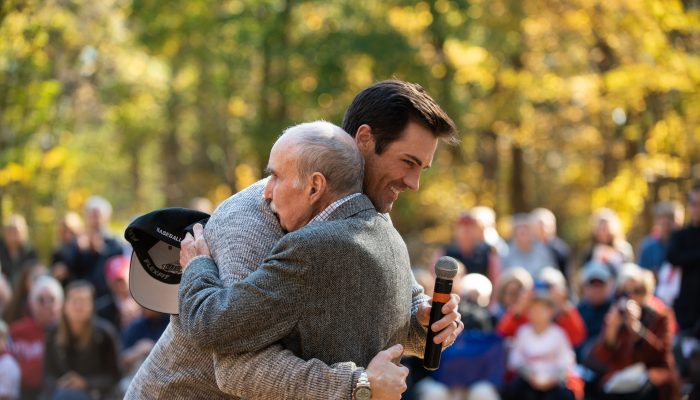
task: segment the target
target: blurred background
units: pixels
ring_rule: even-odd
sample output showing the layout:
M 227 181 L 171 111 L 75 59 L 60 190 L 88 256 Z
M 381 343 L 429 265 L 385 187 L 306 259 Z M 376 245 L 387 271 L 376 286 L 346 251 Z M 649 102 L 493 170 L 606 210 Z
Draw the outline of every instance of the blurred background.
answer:
M 81 211 L 90 195 L 104 195 L 114 206 L 111 230 L 119 235 L 132 216 L 163 206 L 189 206 L 192 198 L 203 197 L 215 204 L 260 178 L 273 140 L 289 125 L 320 118 L 339 123 L 354 94 L 373 82 L 394 77 L 420 83 L 448 111 L 460 129 L 462 144 L 456 148 L 440 147 L 433 167 L 423 176 L 420 192 L 403 194 L 391 217 L 409 244 L 415 264 L 426 264 L 433 248 L 450 240 L 455 219 L 463 211 L 479 204 L 496 210 L 499 229 L 508 237 L 508 215 L 546 206 L 557 215 L 560 235 L 580 254 L 590 242 L 592 210 L 607 206 L 617 212 L 632 244 L 636 244 L 652 228 L 654 203 L 679 199 L 700 176 L 700 19 L 697 1 L 642 0 L 551 0 L 319 1 L 279 0 L 175 1 L 81 0 L 6 1 L 0 2 L 0 214 L 4 222 L 12 213 L 26 216 L 32 242 L 43 260 L 48 262 L 58 234 L 56 227 L 67 211 Z

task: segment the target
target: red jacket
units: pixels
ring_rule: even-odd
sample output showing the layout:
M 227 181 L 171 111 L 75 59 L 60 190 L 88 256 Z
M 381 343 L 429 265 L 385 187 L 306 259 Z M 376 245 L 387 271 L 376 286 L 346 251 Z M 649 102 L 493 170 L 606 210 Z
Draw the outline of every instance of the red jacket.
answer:
M 608 366 L 608 370 L 604 375 L 601 383 L 605 384 L 614 373 L 638 362 L 642 362 L 647 369 L 649 381 L 659 388 L 660 395 L 658 400 L 674 400 L 680 398 L 679 387 L 679 380 L 672 351 L 672 342 L 673 338 L 672 321 L 669 315 L 656 312 L 652 307 L 644 306 L 642 310 L 641 321 L 644 328 L 640 336 L 631 331 L 623 324 L 620 328 L 616 343 L 612 346 L 608 346 L 605 341 L 603 332 L 591 352 L 599 361 Z
M 563 311 L 556 317 L 554 322 L 562 328 L 567 335 L 573 347 L 577 347 L 586 339 L 587 333 L 584 321 L 578 311 L 574 306 L 567 310 Z M 496 328 L 497 333 L 504 337 L 513 337 L 521 326 L 529 322 L 527 317 L 523 315 L 517 316 L 508 310 L 499 322 Z
M 44 347 L 45 347 L 44 330 L 36 323 L 32 317 L 24 317 L 10 325 L 11 351 L 20 366 L 21 374 L 21 386 L 24 389 L 37 390 L 42 387 L 43 373 Z

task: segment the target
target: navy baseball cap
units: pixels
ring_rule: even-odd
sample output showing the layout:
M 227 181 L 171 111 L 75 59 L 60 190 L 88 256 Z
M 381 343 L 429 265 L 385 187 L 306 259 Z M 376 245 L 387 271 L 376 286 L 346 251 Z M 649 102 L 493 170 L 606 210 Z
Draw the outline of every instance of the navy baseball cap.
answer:
M 182 273 L 182 267 L 179 262 L 180 244 L 187 232 L 191 232 L 194 225 L 198 223 L 205 225 L 209 218 L 209 214 L 184 208 L 165 208 L 149 212 L 133 220 L 125 230 L 125 238 L 132 245 L 133 251 L 131 258 L 129 277 L 129 284 L 132 297 L 143 307 L 159 312 L 171 314 L 179 314 L 178 291 Z

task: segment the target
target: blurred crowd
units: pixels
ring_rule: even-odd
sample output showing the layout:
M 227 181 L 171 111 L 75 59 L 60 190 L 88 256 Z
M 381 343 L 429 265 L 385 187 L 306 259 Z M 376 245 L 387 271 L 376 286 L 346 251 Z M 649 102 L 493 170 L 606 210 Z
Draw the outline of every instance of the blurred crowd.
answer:
M 124 241 L 108 232 L 112 208 L 106 199 L 96 196 L 87 199 L 83 216 L 73 212 L 67 213 L 58 226 L 57 242 L 49 265 L 40 262 L 29 241 L 28 227 L 22 215 L 11 215 L 4 224 L 0 244 L 0 349 L 0 399 L 119 399 L 128 385 L 130 378 L 150 352 L 169 322 L 169 316 L 141 308 L 130 296 L 128 278 L 131 250 Z M 192 204 L 211 213 L 210 204 L 204 204 L 201 198 Z
M 408 399 L 677 399 L 684 395 L 697 399 L 700 351 L 700 186 L 689 192 L 687 206 L 669 202 L 656 205 L 653 229 L 636 250 L 627 242 L 618 216 L 610 209 L 597 210 L 592 218 L 590 243 L 582 257 L 574 257 L 567 243 L 557 235 L 556 215 L 542 207 L 527 214 L 513 214 L 509 241 L 503 238 L 496 228 L 496 213 L 488 207 L 476 207 L 463 213 L 454 223 L 454 239 L 434 256 L 450 255 L 463 264 L 453 289 L 462 296 L 460 310 L 466 329 L 454 345 L 443 351 L 441 367 L 434 373 L 427 373 L 418 359 L 403 360 L 410 368 Z M 169 317 L 141 308 L 130 296 L 128 280 L 130 250 L 122 240 L 107 232 L 112 211 L 109 201 L 97 196 L 87 200 L 83 215 L 68 212 L 59 224 L 56 246 L 48 266 L 40 262 L 28 239 L 28 228 L 23 216 L 13 215 L 4 222 L 0 244 L 0 399 L 102 399 L 119 398 L 169 322 Z M 416 278 L 430 294 L 435 278 L 429 269 L 415 269 Z M 190 206 L 211 213 L 211 204 L 196 198 Z
M 415 399 L 662 399 L 699 398 L 700 341 L 700 186 L 689 191 L 687 202 L 688 220 L 685 226 L 685 207 L 675 202 L 658 203 L 654 211 L 654 227 L 636 251 L 626 240 L 618 215 L 611 209 L 598 209 L 592 217 L 590 243 L 580 259 L 575 259 L 568 245 L 557 234 L 556 216 L 550 211 L 542 208 L 512 216 L 512 234 L 508 242 L 497 232 L 495 211 L 485 207 L 476 207 L 462 214 L 455 223 L 453 241 L 439 251 L 436 257 L 447 255 L 459 260 L 463 267 L 454 283 L 454 291 L 462 296 L 460 310 L 466 330 L 453 346 L 444 350 L 440 368 L 432 374 L 425 374 L 418 359 L 406 359 L 412 370 L 408 397 Z M 415 274 L 420 283 L 429 291 L 435 279 L 427 269 L 416 269 Z

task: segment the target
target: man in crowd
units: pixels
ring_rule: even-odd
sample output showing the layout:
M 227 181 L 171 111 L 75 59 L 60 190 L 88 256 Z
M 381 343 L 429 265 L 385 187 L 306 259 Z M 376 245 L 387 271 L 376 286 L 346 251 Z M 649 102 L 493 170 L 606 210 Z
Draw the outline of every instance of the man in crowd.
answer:
M 644 239 L 640 247 L 639 266 L 651 270 L 657 276 L 661 268 L 666 261 L 666 256 L 668 243 L 672 233 L 682 225 L 684 217 L 682 206 L 674 202 L 662 202 L 657 204 L 654 210 L 654 227 L 652 233 Z
M 557 235 L 557 223 L 556 218 L 553 212 L 545 208 L 538 208 L 532 211 L 531 216 L 533 220 L 534 228 L 534 232 L 537 239 L 547 247 L 555 261 L 556 265 L 565 277 L 570 280 L 568 272 L 568 264 L 571 252 L 567 243 Z
M 110 257 L 122 254 L 123 250 L 121 245 L 115 237 L 108 233 L 107 227 L 111 218 L 112 210 L 111 204 L 104 198 L 99 196 L 92 196 L 87 201 L 85 207 L 86 228 L 84 233 L 78 236 L 72 244 L 65 261 L 67 265 L 67 272 L 54 269 L 54 274 L 61 276 L 67 275 L 67 281 L 86 280 L 94 285 L 98 300 L 104 295 L 111 299 L 105 276 L 105 263 Z
M 688 210 L 690 218 L 688 226 L 672 234 L 668 246 L 667 259 L 670 264 L 679 267 L 681 271 L 680 291 L 673 305 L 679 329 L 679 357 L 681 373 L 685 375 L 694 374 L 697 378 L 698 370 L 692 371 L 688 360 L 700 354 L 700 349 L 697 344 L 700 339 L 700 185 L 692 188 L 688 195 Z M 694 382 L 696 386 L 694 396 L 700 396 L 699 389 L 700 382 Z
M 696 186 L 690 191 L 688 196 L 690 220 L 688 226 L 672 234 L 669 244 L 667 259 L 673 265 L 679 266 L 682 271 L 681 285 L 679 294 L 674 304 L 674 310 L 676 314 L 680 330 L 687 332 L 700 339 L 700 186 Z
M 503 260 L 502 267 L 504 271 L 514 267 L 524 267 L 533 277 L 537 277 L 544 267 L 556 265 L 554 260 L 548 249 L 534 237 L 532 219 L 529 214 L 517 214 L 513 216 L 513 235 L 508 254 Z
M 277 344 L 264 349 L 235 356 L 209 353 L 193 347 L 182 331 L 178 317 L 173 317 L 169 326 L 132 382 L 125 398 L 142 399 L 169 397 L 175 398 L 216 399 L 231 396 L 262 399 L 300 398 L 309 399 L 349 399 L 363 370 L 349 360 L 329 366 L 315 359 L 304 361 Z M 388 213 L 400 193 L 407 189 L 418 190 L 420 173 L 430 165 L 439 137 L 456 142 L 454 123 L 420 86 L 402 81 L 384 81 L 366 88 L 356 97 L 345 115 L 343 127 L 354 139 L 363 156 L 366 165 L 363 190 L 379 213 Z M 262 196 L 266 181 L 260 181 L 221 204 L 207 224 L 204 235 L 225 286 L 229 286 L 254 271 L 271 250 L 273 245 L 283 234 L 282 228 Z M 365 371 L 372 389 L 372 399 L 398 399 L 405 386 L 405 371 L 391 362 L 403 352 L 402 346 L 395 346 L 374 356 Z M 412 322 L 427 327 L 430 307 L 419 285 L 413 287 Z M 443 310 L 447 313 L 448 328 L 435 323 L 432 328 L 442 331 L 438 338 L 448 345 L 459 328 L 453 322 L 457 317 L 457 299 L 453 298 Z M 232 218 L 245 229 L 232 232 L 229 225 Z
M 468 273 L 478 273 L 487 277 L 493 282 L 497 281 L 500 270 L 500 259 L 496 250 L 485 242 L 484 237 L 484 227 L 480 221 L 476 219 L 472 212 L 461 214 L 455 225 L 454 232 L 454 242 L 445 247 L 439 255 L 446 255 L 456 259 L 463 263 Z

